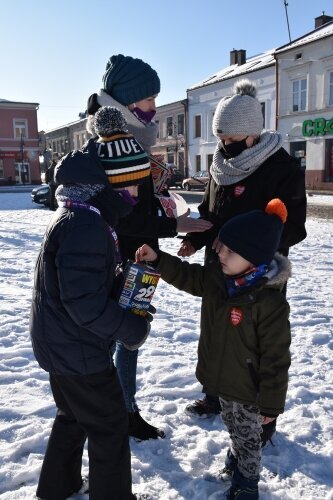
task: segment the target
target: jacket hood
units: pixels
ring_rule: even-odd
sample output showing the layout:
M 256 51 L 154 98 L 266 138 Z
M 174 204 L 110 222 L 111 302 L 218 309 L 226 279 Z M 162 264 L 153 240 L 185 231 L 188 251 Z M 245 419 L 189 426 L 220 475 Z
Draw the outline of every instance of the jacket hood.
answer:
M 103 217 L 112 225 L 116 225 L 121 217 L 128 215 L 132 209 L 131 205 L 125 201 L 119 193 L 112 188 L 110 184 L 103 168 L 97 157 L 89 154 L 89 151 L 72 151 L 60 160 L 55 169 L 55 173 L 54 177 L 57 184 L 66 186 L 85 185 L 93 186 L 94 185 L 104 186 L 102 192 L 96 197 L 91 199 L 90 203 L 100 209 Z
M 291 268 L 291 264 L 290 260 L 286 257 L 282 255 L 277 252 L 274 256 L 274 260 L 277 265 L 276 271 L 271 277 L 268 272 L 268 280 L 265 286 L 269 286 L 282 288 L 291 276 L 292 275 Z

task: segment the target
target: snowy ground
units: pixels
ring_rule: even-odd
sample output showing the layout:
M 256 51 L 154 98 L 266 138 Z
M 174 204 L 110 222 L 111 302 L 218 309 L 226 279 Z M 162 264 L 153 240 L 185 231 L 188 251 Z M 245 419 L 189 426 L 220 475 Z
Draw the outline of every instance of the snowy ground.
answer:
M 286 412 L 278 419 L 278 431 L 273 444 L 264 449 L 260 488 L 261 500 L 280 499 L 333 499 L 333 466 L 332 315 L 333 220 L 309 219 L 307 223 L 308 238 L 291 251 L 294 278 L 290 280 L 288 290 L 291 305 L 292 347 L 292 362 Z M 224 486 L 205 481 L 202 476 L 207 471 L 212 471 L 221 465 L 228 446 L 228 435 L 219 418 L 196 420 L 185 415 L 183 409 L 188 402 L 200 396 L 200 386 L 194 375 L 199 327 L 200 301 L 161 282 L 153 299 L 157 311 L 150 338 L 141 350 L 138 366 L 138 402 L 145 418 L 165 429 L 167 437 L 163 440 L 139 443 L 131 441 L 134 492 L 150 493 L 153 500 L 216 500 L 220 498 Z M 43 233 L 52 212 L 31 203 L 29 193 L 0 193 L 0 202 L 0 407 L 0 499 L 7 500 L 34 498 L 41 463 L 55 410 L 49 390 L 47 374 L 40 369 L 33 356 L 28 333 L 28 318 L 34 265 Z M 162 248 L 175 255 L 180 240 L 163 240 Z M 318 202 L 333 203 L 333 197 L 318 197 Z M 192 260 L 202 262 L 203 255 L 200 251 Z M 83 472 L 87 472 L 88 457 L 85 453 Z

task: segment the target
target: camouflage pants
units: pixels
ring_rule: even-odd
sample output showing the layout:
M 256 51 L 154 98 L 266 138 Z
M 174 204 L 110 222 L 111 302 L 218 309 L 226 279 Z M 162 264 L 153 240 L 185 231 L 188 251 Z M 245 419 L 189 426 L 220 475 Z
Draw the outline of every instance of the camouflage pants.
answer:
M 222 410 L 222 418 L 229 432 L 231 443 L 231 449 L 232 453 L 237 459 L 237 466 L 240 473 L 246 478 L 253 480 L 258 480 L 259 476 L 260 463 L 261 459 L 261 440 L 260 435 L 262 431 L 262 418 L 258 407 L 251 405 L 245 405 L 231 401 L 226 401 L 220 397 L 220 402 Z

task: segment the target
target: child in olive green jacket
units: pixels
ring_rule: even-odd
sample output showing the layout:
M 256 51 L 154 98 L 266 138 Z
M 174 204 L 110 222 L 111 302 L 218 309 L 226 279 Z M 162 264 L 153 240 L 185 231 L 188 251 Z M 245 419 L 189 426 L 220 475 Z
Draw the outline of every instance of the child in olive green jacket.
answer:
M 189 263 L 161 251 L 157 253 L 145 244 L 137 250 L 136 259 L 147 261 L 159 269 L 164 280 L 177 288 L 202 298 L 201 325 L 196 376 L 203 385 L 220 398 L 223 420 L 229 431 L 231 442 L 224 469 L 220 474 L 221 479 L 233 479 L 227 494 L 227 499 L 252 500 L 259 498 L 258 488 L 261 453 L 261 439 L 262 425 L 270 422 L 284 411 L 290 361 L 289 347 L 290 343 L 289 306 L 286 299 L 280 291 L 290 275 L 290 264 L 287 258 L 276 253 L 287 214 L 286 206 L 276 198 L 268 204 L 265 211 L 256 210 L 232 218 L 220 229 L 217 249 L 219 263 L 202 265 Z

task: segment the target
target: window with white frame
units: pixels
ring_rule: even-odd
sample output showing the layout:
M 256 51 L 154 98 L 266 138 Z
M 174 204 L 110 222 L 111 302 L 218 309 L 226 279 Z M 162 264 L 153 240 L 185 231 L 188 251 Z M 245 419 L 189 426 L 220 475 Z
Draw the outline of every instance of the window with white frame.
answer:
M 25 119 L 14 119 L 14 135 L 15 139 L 19 139 L 22 137 L 27 137 L 27 123 Z
M 155 120 L 155 122 L 157 129 L 157 136 L 155 137 L 159 138 L 160 136 L 159 124 L 159 120 Z
M 172 137 L 173 135 L 173 117 L 167 117 L 166 121 L 167 131 L 167 137 Z
M 196 155 L 195 158 L 195 168 L 196 172 L 199 172 L 201 169 L 201 155 Z
M 293 83 L 293 110 L 294 112 L 306 110 L 307 96 L 307 79 L 302 79 L 298 80 L 294 80 Z
M 209 124 L 210 128 L 210 135 L 213 136 L 214 136 L 213 128 L 213 124 L 215 112 L 215 110 L 214 110 L 211 115 L 211 123 Z
M 332 106 L 333 106 L 333 71 L 330 72 L 329 87 L 329 105 Z
M 177 117 L 177 133 L 181 135 L 184 135 L 185 129 L 185 127 L 184 114 L 178 114 Z
M 194 118 L 194 138 L 200 138 L 201 136 L 201 115 L 195 115 Z

